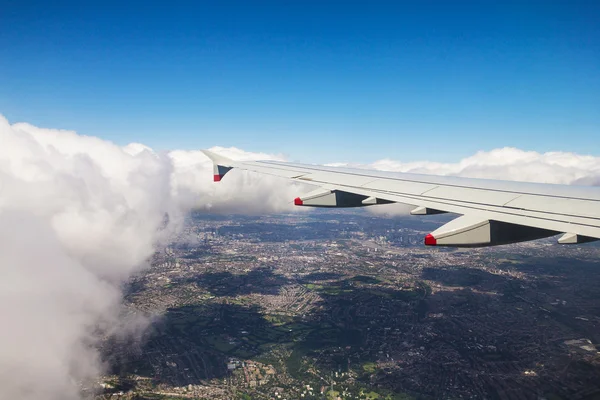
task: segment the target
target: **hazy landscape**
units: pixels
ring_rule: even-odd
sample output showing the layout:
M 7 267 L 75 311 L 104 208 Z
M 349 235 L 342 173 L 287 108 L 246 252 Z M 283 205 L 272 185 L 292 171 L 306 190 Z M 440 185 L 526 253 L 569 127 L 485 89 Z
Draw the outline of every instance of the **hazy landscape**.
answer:
M 97 383 L 104 388 L 97 398 L 316 399 L 435 399 L 473 398 L 478 399 L 592 399 L 600 397 L 600 360 L 598 349 L 600 247 L 594 244 L 573 247 L 557 245 L 552 239 L 487 249 L 430 249 L 422 246 L 422 235 L 446 220 L 448 216 L 389 218 L 364 212 L 322 212 L 307 215 L 287 214 L 265 217 L 219 216 L 197 213 L 188 218 L 185 229 L 165 248 L 154 255 L 151 268 L 128 281 L 125 302 L 128 313 L 156 316 L 139 345 L 121 342 L 118 338 L 106 338 L 101 351 L 113 371 Z

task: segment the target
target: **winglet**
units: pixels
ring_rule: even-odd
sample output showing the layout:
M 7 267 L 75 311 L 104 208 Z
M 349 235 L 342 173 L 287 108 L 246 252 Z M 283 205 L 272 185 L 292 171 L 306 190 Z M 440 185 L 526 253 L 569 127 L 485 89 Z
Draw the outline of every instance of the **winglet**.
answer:
M 212 160 L 214 164 L 230 167 L 233 167 L 234 161 L 228 158 L 208 150 L 201 150 L 202 154 L 203 153 Z
M 234 161 L 226 157 L 220 155 L 208 150 L 201 150 L 206 156 L 210 158 L 213 163 L 213 169 L 214 173 L 213 177 L 215 182 L 220 182 L 224 175 L 232 169 L 234 165 Z

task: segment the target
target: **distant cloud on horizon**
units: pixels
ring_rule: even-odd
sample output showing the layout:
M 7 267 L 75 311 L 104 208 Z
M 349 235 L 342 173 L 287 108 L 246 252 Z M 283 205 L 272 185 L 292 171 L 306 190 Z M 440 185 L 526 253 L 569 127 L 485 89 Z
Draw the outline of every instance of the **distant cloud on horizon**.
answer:
M 527 151 L 511 147 L 506 147 L 485 151 L 480 151 L 455 163 L 443 163 L 426 161 L 410 162 L 405 163 L 389 159 L 382 159 L 368 164 L 336 163 L 327 165 L 374 169 L 385 171 L 405 172 L 431 174 L 459 176 L 475 178 L 509 180 L 557 184 L 600 185 L 600 157 L 559 151 L 542 153 Z

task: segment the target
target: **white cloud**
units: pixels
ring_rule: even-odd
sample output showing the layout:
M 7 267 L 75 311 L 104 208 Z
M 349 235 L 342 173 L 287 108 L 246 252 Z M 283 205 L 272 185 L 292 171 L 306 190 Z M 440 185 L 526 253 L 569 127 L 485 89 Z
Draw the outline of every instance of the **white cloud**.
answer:
M 456 163 L 442 163 L 425 161 L 405 163 L 388 159 L 384 159 L 368 164 L 349 164 L 337 163 L 338 166 L 350 166 L 360 168 L 367 168 L 388 171 L 460 176 L 479 178 L 498 179 L 561 184 L 578 184 L 582 182 L 592 182 L 600 176 L 600 157 L 588 156 L 565 152 L 554 152 L 540 153 L 507 147 L 488 151 L 481 151 Z
M 292 209 L 293 187 L 270 178 L 234 171 L 228 175 L 229 185 L 212 183 L 212 166 L 202 153 L 177 151 L 160 155 L 142 144 L 132 144 L 122 148 L 104 140 L 78 135 L 74 132 L 39 128 L 26 124 L 11 124 L 0 116 L 0 290 L 0 314 L 4 317 L 0 345 L 0 384 L 3 398 L 34 399 L 44 398 L 61 399 L 78 399 L 78 382 L 99 375 L 101 368 L 95 346 L 99 326 L 103 330 L 126 329 L 118 319 L 121 296 L 119 288 L 122 282 L 144 265 L 165 232 L 161 227 L 165 212 L 169 213 L 171 223 L 176 222 L 192 207 L 222 211 L 253 212 Z M 277 158 L 264 154 L 250 154 L 236 148 L 215 150 L 240 159 Z
M 99 327 L 103 330 L 127 329 L 118 318 L 121 298 L 120 285 L 135 271 L 142 268 L 166 232 L 160 229 L 165 213 L 169 213 L 172 230 L 191 207 L 217 212 L 268 212 L 296 210 L 292 203 L 294 197 L 312 189 L 282 179 L 234 170 L 219 184 L 212 183 L 212 164 L 199 151 L 175 151 L 161 155 L 141 143 L 121 147 L 98 138 L 79 135 L 74 132 L 39 128 L 23 123 L 11 125 L 0 115 L 0 313 L 4 317 L 0 340 L 0 383 L 4 397 L 23 399 L 77 399 L 79 382 L 101 373 L 101 367 L 94 347 Z M 391 170 L 562 183 L 599 183 L 600 158 L 567 153 L 536 153 L 507 148 L 479 153 L 453 164 L 423 162 L 411 163 L 383 160 L 362 167 Z M 284 159 L 279 155 L 249 153 L 239 149 L 213 147 L 213 151 L 235 159 Z
M 120 303 L 120 283 L 141 266 L 152 252 L 155 242 L 160 239 L 158 229 L 166 211 L 179 216 L 182 211 L 169 195 L 171 167 L 167 159 L 146 151 L 133 156 L 120 147 L 97 138 L 81 136 L 73 132 L 37 128 L 27 124 L 11 125 L 0 116 L 0 248 L 0 306 L 3 323 L 0 344 L 0 381 L 3 397 L 24 399 L 51 398 L 69 399 L 78 397 L 78 382 L 95 376 L 101 371 L 94 345 L 98 328 L 109 330 L 117 326 Z

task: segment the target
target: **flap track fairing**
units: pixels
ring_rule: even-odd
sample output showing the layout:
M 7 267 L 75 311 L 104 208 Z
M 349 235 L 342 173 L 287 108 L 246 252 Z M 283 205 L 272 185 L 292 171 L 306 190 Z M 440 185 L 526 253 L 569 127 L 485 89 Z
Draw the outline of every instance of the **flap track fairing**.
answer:
M 425 244 L 432 246 L 477 247 L 481 247 L 508 244 L 544 238 L 556 235 L 560 232 L 503 222 L 470 216 L 462 216 L 444 225 L 425 237 Z
M 303 196 L 298 197 L 294 200 L 294 204 L 298 206 L 323 207 L 335 207 L 339 208 L 358 207 L 362 207 L 371 205 L 393 203 L 389 201 L 376 198 L 338 190 L 318 189 Z

